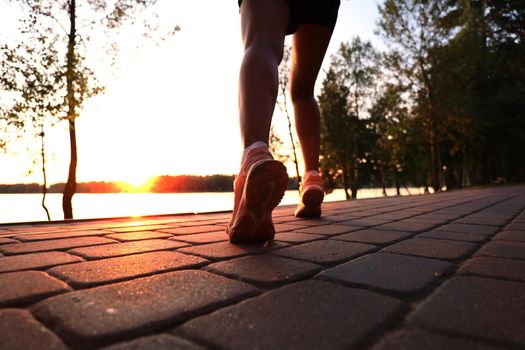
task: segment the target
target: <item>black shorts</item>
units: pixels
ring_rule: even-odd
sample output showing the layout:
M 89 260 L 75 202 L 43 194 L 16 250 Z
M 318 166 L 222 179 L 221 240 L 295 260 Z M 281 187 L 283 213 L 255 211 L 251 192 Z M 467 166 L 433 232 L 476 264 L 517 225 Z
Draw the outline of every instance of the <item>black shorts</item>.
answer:
M 290 7 L 290 22 L 287 29 L 287 34 L 291 34 L 295 33 L 299 25 L 304 24 L 315 24 L 323 26 L 333 30 L 337 20 L 338 11 L 340 4 L 340 0 L 286 0 Z M 238 0 L 239 7 L 241 6 L 242 0 Z

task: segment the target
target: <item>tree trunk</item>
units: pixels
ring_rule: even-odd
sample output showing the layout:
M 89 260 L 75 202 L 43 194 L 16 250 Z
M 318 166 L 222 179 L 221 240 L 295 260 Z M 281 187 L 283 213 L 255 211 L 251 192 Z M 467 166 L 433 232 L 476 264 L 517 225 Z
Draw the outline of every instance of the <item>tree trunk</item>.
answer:
M 357 199 L 357 197 L 358 189 L 359 189 L 356 183 L 353 183 L 352 186 L 351 191 L 352 195 L 352 199 Z
M 354 163 L 353 171 L 351 189 L 352 195 L 352 199 L 357 199 L 357 194 L 359 187 L 359 183 L 358 179 L 359 175 L 359 171 L 357 167 L 357 162 Z
M 418 61 L 423 81 L 428 95 L 427 98 L 427 111 L 429 120 L 428 127 L 429 125 L 430 151 L 431 164 L 432 178 L 432 185 L 434 192 L 438 192 L 441 190 L 440 179 L 440 162 L 438 145 L 437 140 L 436 114 L 435 111 L 434 94 L 433 89 L 429 75 L 424 66 L 422 57 L 418 57 Z
M 301 181 L 302 181 L 299 173 L 299 169 L 297 156 L 295 144 L 293 136 L 291 120 L 288 110 L 286 102 L 286 96 L 284 96 L 284 100 L 285 112 L 287 118 L 289 135 L 292 146 L 293 156 L 293 160 L 295 167 L 297 179 L 297 182 L 298 190 L 300 189 Z
M 42 168 L 43 180 L 43 184 L 42 195 L 43 193 L 41 204 L 46 214 L 48 221 L 50 221 L 51 220 L 48 208 L 46 207 L 45 203 L 47 191 L 47 182 L 45 156 L 44 129 L 43 125 L 42 123 L 40 136 L 41 138 L 41 150 Z
M 380 178 L 382 190 L 382 193 L 384 197 L 387 197 L 386 186 L 385 187 L 384 171 L 384 167 L 382 163 L 381 162 L 380 169 Z
M 347 167 L 345 166 L 343 170 L 343 184 L 345 195 L 346 200 L 349 200 L 351 197 L 348 192 L 349 185 L 348 184 L 347 171 Z
M 67 90 L 68 113 L 67 117 L 69 125 L 70 147 L 70 162 L 67 182 L 63 191 L 63 199 L 62 203 L 64 215 L 64 219 L 73 219 L 72 198 L 76 191 L 77 150 L 75 125 L 76 111 L 76 104 L 74 87 L 75 71 L 74 73 L 75 59 L 76 27 L 76 0 L 71 0 L 69 4 L 70 24 L 71 25 L 69 35 L 67 57 L 67 69 L 66 74 Z
M 352 186 L 351 190 L 352 194 L 352 199 L 357 199 L 357 193 L 359 186 L 359 171 L 358 164 L 359 166 L 358 156 L 359 152 L 358 151 L 357 139 L 356 132 L 354 132 L 354 136 L 353 140 L 354 146 L 353 167 L 352 178 Z

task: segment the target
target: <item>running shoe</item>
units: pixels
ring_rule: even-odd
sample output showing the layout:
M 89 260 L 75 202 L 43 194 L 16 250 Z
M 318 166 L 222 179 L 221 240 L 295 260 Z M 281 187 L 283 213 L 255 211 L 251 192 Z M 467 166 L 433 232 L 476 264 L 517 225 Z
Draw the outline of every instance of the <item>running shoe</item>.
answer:
M 321 204 L 323 200 L 324 196 L 324 183 L 320 175 L 311 175 L 306 177 L 300 187 L 301 197 L 301 201 L 297 208 L 295 212 L 295 217 L 306 218 L 319 218 L 321 215 Z
M 281 162 L 274 160 L 267 147 L 260 147 L 249 151 L 241 167 L 241 171 L 234 181 L 234 208 L 232 217 L 226 229 L 231 243 L 264 242 L 274 239 L 275 231 L 271 215 L 273 210 L 281 201 L 288 184 L 288 176 L 285 166 Z

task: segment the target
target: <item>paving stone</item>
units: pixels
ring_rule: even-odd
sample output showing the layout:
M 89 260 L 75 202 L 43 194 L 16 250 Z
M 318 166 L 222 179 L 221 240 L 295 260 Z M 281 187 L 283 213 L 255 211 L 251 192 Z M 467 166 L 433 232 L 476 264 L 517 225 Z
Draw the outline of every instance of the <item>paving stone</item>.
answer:
M 178 222 L 176 226 L 177 227 L 182 227 L 201 226 L 206 226 L 215 225 L 215 222 L 212 220 L 199 220 L 193 221 L 187 220 L 183 220 L 179 222 Z M 221 227 L 216 227 L 215 230 L 219 228 Z M 227 221 L 229 222 L 229 217 Z M 222 225 L 218 225 L 216 226 L 220 226 Z
M 437 225 L 433 223 L 426 223 L 410 221 L 402 220 L 404 221 L 399 221 L 386 224 L 375 227 L 377 229 L 390 231 L 390 230 L 406 232 L 410 232 L 417 233 L 426 231 L 433 228 Z
M 310 227 L 324 225 L 331 224 L 331 221 L 326 220 L 325 217 L 318 218 L 314 219 L 309 219 L 299 218 L 295 217 L 292 213 L 288 216 L 284 216 L 274 219 L 274 224 L 278 224 L 283 223 L 297 225 L 302 225 L 306 227 Z
M 514 222 L 508 225 L 507 225 L 505 229 L 515 231 L 525 231 L 525 223 L 522 223 Z
M 499 257 L 521 259 L 525 259 L 525 242 L 519 242 L 497 241 L 493 241 L 482 247 L 476 254 L 478 256 L 486 256 Z
M 186 235 L 191 234 L 211 232 L 215 232 L 221 230 L 223 230 L 223 227 L 216 225 L 202 225 L 202 222 L 201 224 L 196 226 L 180 227 L 159 230 L 160 232 L 164 232 L 169 233 L 175 235 Z
M 208 315 L 191 320 L 175 330 L 175 333 L 195 339 L 201 339 L 211 348 L 246 349 L 346 349 L 355 345 L 375 328 L 384 323 L 391 317 L 404 309 L 404 304 L 395 299 L 362 290 L 357 290 L 321 281 L 308 281 L 298 283 L 277 289 L 233 306 L 227 307 Z
M 182 248 L 177 251 L 192 254 L 204 257 L 213 260 L 220 260 L 230 258 L 243 256 L 251 254 L 270 252 L 276 249 L 287 245 L 286 243 L 278 242 L 274 242 L 267 244 L 232 244 L 228 242 L 221 242 L 209 244 Z
M 349 213 L 345 211 L 341 212 L 342 211 L 333 211 L 337 214 L 337 219 L 342 220 L 339 222 L 346 222 L 350 220 L 359 219 L 368 216 L 367 214 L 363 214 L 355 213 L 353 212 Z M 324 210 L 323 215 L 330 215 L 332 214 L 325 211 Z
M 439 288 L 409 316 L 409 324 L 421 326 L 427 329 L 434 329 L 447 332 L 508 343 L 512 343 L 521 346 L 525 346 L 525 333 L 523 327 L 525 320 L 525 283 L 504 281 L 486 278 L 472 277 L 455 277 L 446 282 Z
M 388 223 L 394 220 L 391 219 L 374 217 L 364 217 L 366 218 L 361 218 L 346 220 L 340 223 L 344 225 L 345 225 L 361 227 L 370 227 Z
M 444 222 L 444 223 L 453 220 L 457 219 L 459 216 L 458 214 L 442 213 L 438 212 L 431 212 L 433 213 L 429 213 L 418 215 L 417 218 L 422 219 L 429 219 L 438 220 Z
M 417 217 L 412 217 L 408 220 L 411 222 L 417 223 L 428 224 L 436 226 L 438 225 L 442 225 L 448 222 L 448 220 L 446 220 L 435 218 L 423 218 L 419 217 L 415 216 Z
M 67 252 L 81 256 L 87 259 L 98 259 L 110 257 L 114 257 L 132 254 L 139 253 L 163 250 L 170 250 L 175 249 L 189 245 L 187 244 L 170 240 L 154 239 L 150 240 L 133 241 L 129 242 L 109 244 L 92 247 L 76 248 Z
M 407 240 L 397 243 L 385 249 L 386 251 L 395 253 L 420 256 L 448 260 L 458 260 L 469 256 L 478 246 L 478 244 L 467 242 L 443 240 L 439 239 L 417 238 L 412 238 Z
M 124 340 L 128 336 L 135 337 L 182 322 L 197 315 L 210 312 L 217 308 L 234 302 L 257 293 L 256 289 L 246 284 L 202 271 L 176 271 L 153 276 L 65 294 L 50 298 L 38 303 L 32 308 L 32 312 L 64 339 L 73 345 L 83 348 L 96 345 L 103 345 Z
M 333 224 L 327 225 L 317 226 L 296 230 L 296 232 L 305 233 L 310 233 L 330 236 L 335 235 L 341 234 L 357 230 L 363 228 L 355 226 L 355 227 L 345 225 Z
M 114 241 L 106 238 L 96 237 L 83 237 L 79 238 L 71 238 L 51 240 L 4 245 L 0 246 L 0 251 L 7 255 L 28 253 L 58 250 L 63 250 L 76 247 L 89 246 L 113 243 Z
M 525 242 L 525 231 L 510 231 L 506 230 L 497 234 L 493 239 L 495 240 L 514 241 Z
M 133 255 L 78 263 L 55 267 L 48 270 L 50 274 L 64 280 L 75 287 L 85 287 L 139 277 L 172 270 L 199 266 L 209 262 L 202 258 L 170 251 L 160 251 Z
M 345 261 L 372 251 L 378 249 L 378 247 L 374 245 L 333 240 L 330 239 L 306 243 L 281 249 L 275 252 L 276 255 L 287 257 L 295 259 L 305 260 L 320 264 L 332 264 Z
M 390 221 L 397 220 L 405 219 L 409 217 L 412 217 L 414 214 L 401 211 L 396 211 L 394 212 L 389 212 L 381 214 L 381 218 L 386 219 L 390 219 Z
M 57 225 L 53 225 L 48 227 L 36 227 L 28 228 L 21 230 L 15 230 L 9 231 L 11 237 L 22 235 L 35 235 L 51 233 L 66 233 L 72 230 L 71 229 L 63 226 L 59 226 L 57 223 Z
M 133 220 L 129 220 L 123 219 L 125 220 L 119 220 L 108 222 L 99 221 L 98 223 L 94 223 L 94 225 L 100 226 L 104 226 L 104 227 L 109 229 L 109 228 L 113 229 L 114 228 L 142 228 L 145 226 L 152 226 L 159 225 L 159 224 L 158 220 L 142 221 Z
M 404 232 L 396 231 L 391 231 L 371 229 L 366 229 L 336 236 L 337 237 L 332 238 L 338 240 L 349 241 L 374 244 L 386 244 L 405 239 L 413 235 L 413 233 Z
M 400 331 L 390 334 L 381 340 L 372 350 L 389 350 L 393 349 L 414 350 L 419 350 L 423 349 L 428 350 L 458 349 L 481 350 L 502 350 L 509 349 L 506 347 L 501 347 L 487 344 L 475 339 L 470 339 L 455 337 L 448 335 L 443 335 L 422 330 L 412 329 Z
M 292 243 L 302 243 L 320 239 L 324 239 L 327 236 L 313 234 L 309 233 L 289 232 L 283 232 L 281 233 L 276 233 L 275 238 L 273 238 L 277 241 L 280 241 Z
M 6 244 L 10 244 L 19 243 L 19 242 L 13 239 L 9 238 L 0 238 L 0 245 Z
M 145 225 L 131 226 L 112 228 L 108 228 L 113 232 L 119 233 L 128 232 L 146 231 L 157 230 L 163 230 L 168 229 L 168 226 L 163 224 L 155 224 L 151 225 Z
M 68 238 L 94 236 L 102 236 L 111 233 L 111 231 L 105 230 L 83 230 L 77 231 L 70 230 L 62 232 L 55 233 L 33 234 L 18 235 L 14 238 L 23 242 L 39 241 L 44 240 L 50 240 L 55 239 Z
M 320 276 L 345 283 L 362 286 L 367 286 L 398 294 L 415 294 L 425 290 L 441 276 L 452 269 L 454 265 L 447 262 L 433 259 L 392 254 L 382 253 L 378 253 L 359 258 L 327 270 L 323 271 Z
M 228 240 L 228 236 L 224 230 L 220 230 L 222 231 L 210 232 L 202 234 L 181 235 L 175 236 L 170 239 L 174 240 L 179 241 L 196 244 L 201 244 L 221 242 Z
M 458 223 L 473 224 L 482 225 L 501 226 L 508 222 L 508 219 L 503 218 L 491 217 L 476 216 L 470 215 L 472 216 L 465 217 L 458 220 L 455 222 Z
M 2 350 L 29 349 L 42 349 L 45 343 L 45 350 L 66 350 L 68 348 L 57 336 L 47 329 L 32 316 L 28 311 L 20 309 L 0 309 L 0 347 Z
M 33 269 L 45 268 L 53 266 L 82 261 L 81 258 L 62 252 L 46 252 L 44 253 L 39 253 L 0 257 L 0 273 L 5 272 Z
M 276 233 L 278 233 L 295 230 L 304 228 L 309 226 L 295 224 L 274 224 Z
M 173 350 L 204 350 L 204 348 L 188 341 L 168 334 L 158 334 L 160 335 L 146 336 L 130 341 L 103 348 L 102 350 Z
M 0 307 L 17 306 L 30 303 L 38 300 L 44 298 L 71 290 L 69 286 L 63 282 L 56 279 L 41 271 L 23 271 L 0 274 Z
M 437 228 L 437 230 L 444 231 L 452 232 L 467 233 L 472 233 L 484 235 L 490 235 L 495 233 L 501 229 L 495 226 L 477 225 L 471 224 L 453 223 L 449 223 L 451 224 L 444 225 Z
M 320 270 L 321 266 L 307 262 L 283 258 L 270 255 L 254 255 L 225 261 L 212 264 L 206 267 L 207 270 L 260 285 L 270 286 L 300 279 L 312 275 Z
M 525 261 L 520 260 L 486 257 L 477 257 L 467 261 L 459 270 L 458 273 L 479 275 L 521 281 L 525 281 Z
M 487 239 L 487 236 L 474 233 L 465 233 L 453 232 L 445 231 L 433 230 L 418 235 L 417 237 L 422 238 L 428 238 L 439 239 L 452 240 L 472 242 L 481 242 Z
M 149 239 L 168 238 L 173 236 L 169 234 L 153 231 L 139 231 L 137 232 L 116 233 L 107 235 L 105 237 L 117 240 L 126 242 L 130 241 L 145 240 Z

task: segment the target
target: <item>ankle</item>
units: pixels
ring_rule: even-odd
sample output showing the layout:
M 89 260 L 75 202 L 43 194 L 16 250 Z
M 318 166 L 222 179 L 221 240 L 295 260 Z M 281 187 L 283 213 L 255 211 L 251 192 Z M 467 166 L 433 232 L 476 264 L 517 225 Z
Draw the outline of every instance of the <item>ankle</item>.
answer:
M 247 155 L 253 150 L 261 148 L 265 148 L 267 149 L 269 147 L 268 144 L 262 141 L 255 141 L 257 142 L 253 143 L 244 149 L 241 159 L 241 164 L 243 164 L 246 159 Z
M 316 170 L 309 170 L 305 172 L 303 179 L 303 181 L 305 181 L 312 176 L 314 176 L 319 177 L 320 175 L 318 171 Z

